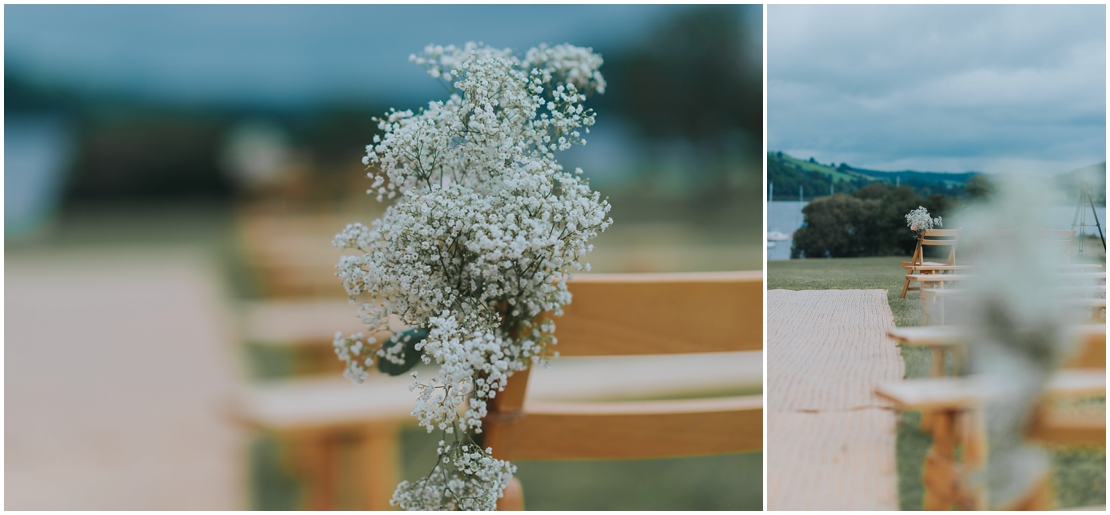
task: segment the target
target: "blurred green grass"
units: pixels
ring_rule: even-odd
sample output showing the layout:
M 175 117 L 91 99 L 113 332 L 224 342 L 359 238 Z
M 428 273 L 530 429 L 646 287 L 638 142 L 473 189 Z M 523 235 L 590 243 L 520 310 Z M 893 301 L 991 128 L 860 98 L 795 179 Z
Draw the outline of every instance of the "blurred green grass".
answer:
M 519 478 L 524 486 L 526 508 L 533 510 L 762 510 L 762 452 L 669 459 L 634 460 L 517 461 Z M 251 496 L 253 508 L 261 510 L 296 510 L 301 504 L 302 486 L 281 460 L 280 442 L 271 435 L 255 435 L 251 447 Z M 399 455 L 402 478 L 413 481 L 425 476 L 435 463 L 436 443 L 442 438 L 438 432 L 429 433 L 412 423 L 400 429 Z M 275 380 L 293 373 L 297 357 L 293 349 L 257 348 L 247 354 L 254 380 Z M 343 461 L 349 464 L 353 447 L 342 448 Z M 758 390 L 727 393 L 730 395 L 755 395 L 762 392 Z
M 909 292 L 905 299 L 900 298 L 905 273 L 898 264 L 909 257 L 888 257 L 846 258 L 769 261 L 767 265 L 767 289 L 810 290 L 833 289 L 886 289 L 888 300 L 897 327 L 916 326 L 921 318 L 917 292 Z M 1058 506 L 1064 508 L 1106 504 L 1106 449 L 1075 448 L 1053 448 L 1054 461 L 1053 480 Z M 921 510 L 924 490 L 921 480 L 922 465 L 932 440 L 930 435 L 920 431 L 920 412 L 904 412 L 899 415 L 897 425 L 896 454 L 900 510 Z M 927 348 L 900 346 L 907 378 L 928 377 L 933 355 Z
M 526 509 L 531 510 L 709 510 L 762 511 L 762 453 L 745 453 L 685 458 L 643 460 L 519 461 L 517 475 L 524 488 Z M 259 435 L 253 439 L 251 447 L 251 494 L 253 510 L 295 510 L 300 506 L 303 490 L 297 479 L 285 469 L 280 459 L 280 442 L 271 436 Z M 402 467 L 402 477 L 411 481 L 425 476 L 435 463 L 435 447 L 441 436 L 410 424 L 401 430 L 399 455 Z M 341 451 L 343 462 L 350 464 L 353 448 L 348 446 Z M 341 500 L 339 508 L 351 508 Z

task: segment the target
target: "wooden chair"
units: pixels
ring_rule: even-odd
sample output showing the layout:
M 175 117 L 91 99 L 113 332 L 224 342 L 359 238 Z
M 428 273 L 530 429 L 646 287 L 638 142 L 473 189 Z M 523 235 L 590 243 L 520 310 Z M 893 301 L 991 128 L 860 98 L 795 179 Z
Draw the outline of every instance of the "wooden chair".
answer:
M 365 217 L 347 211 L 333 212 L 324 205 L 313 208 L 248 204 L 237 208 L 236 221 L 244 272 L 255 277 L 265 298 L 242 304 L 238 312 L 240 340 L 245 348 L 270 353 L 277 349 L 290 355 L 292 378 L 243 383 L 231 417 L 256 431 L 276 438 L 284 468 L 299 479 L 303 489 L 301 508 L 321 510 L 347 506 L 364 509 L 389 509 L 389 500 L 399 476 L 397 449 L 399 427 L 411 419 L 412 399 L 408 392 L 409 378 L 372 377 L 365 385 L 356 385 L 338 375 L 342 368 L 330 345 L 336 329 L 349 333 L 365 330 L 346 301 L 334 267 L 340 251 L 329 244 L 333 236 L 350 221 Z M 355 460 L 342 459 L 350 450 Z
M 762 450 L 762 395 L 703 399 L 581 403 L 526 401 L 529 370 L 513 375 L 506 388 L 490 403 L 488 416 L 484 420 L 484 444 L 492 447 L 495 458 L 512 460 L 618 459 L 676 457 Z M 574 298 L 555 321 L 560 356 L 618 356 L 749 351 L 762 350 L 763 302 L 761 272 L 732 272 L 728 273 L 580 275 L 567 284 Z M 524 506 L 522 485 L 514 479 L 498 505 L 500 509 L 521 510 Z
M 999 386 L 986 377 L 944 377 L 944 354 L 946 350 L 963 352 L 967 332 L 959 327 L 933 327 L 892 329 L 888 334 L 901 343 L 930 346 L 934 351 L 932 377 L 885 384 L 876 388 L 876 394 L 893 402 L 898 409 L 922 411 L 922 430 L 932 434 L 933 442 L 925 462 L 922 478 L 926 488 L 924 510 L 948 509 L 953 506 L 962 509 L 986 509 L 988 505 L 985 491 L 979 486 L 963 482 L 967 475 L 981 469 L 987 464 L 987 438 L 981 412 L 983 404 L 995 396 Z M 1053 401 L 1104 396 L 1106 387 L 1106 352 L 1105 325 L 1080 325 L 1069 328 L 1080 338 L 1080 345 L 1065 364 L 1065 368 L 1055 374 L 1043 392 L 1040 402 L 1028 420 L 1027 433 L 1028 438 L 1051 444 L 1076 445 L 1105 445 L 1105 413 L 1077 412 L 1057 409 Z M 1047 476 L 1030 491 L 1026 497 L 1006 509 L 1050 509 L 1051 491 Z
M 1059 247 L 1063 257 L 1063 263 L 1070 263 L 1071 247 L 1076 234 L 1076 229 L 1064 230 L 1041 229 L 1039 230 L 1039 238 L 1041 243 L 1047 246 L 1054 247 Z
M 353 253 L 339 250 L 330 244 L 334 236 L 352 221 L 373 219 L 376 215 L 352 212 L 286 212 L 248 206 L 240 209 L 236 214 L 237 234 L 246 272 L 255 280 L 264 295 L 268 297 L 300 298 L 317 297 L 346 298 L 346 293 L 335 275 L 340 253 Z
M 933 229 L 925 231 L 919 239 L 910 262 L 901 262 L 903 267 L 912 274 L 912 267 L 926 265 L 955 265 L 956 252 L 962 228 L 948 230 L 944 229 Z M 950 247 L 946 261 L 942 263 L 936 262 L 925 262 L 923 256 L 923 249 L 928 246 Z M 907 277 L 900 297 L 905 298 L 907 292 L 913 290 L 919 290 L 919 287 L 910 287 L 911 278 Z M 931 273 L 921 269 L 920 274 Z
M 891 401 L 901 410 L 929 410 L 932 419 L 929 428 L 933 441 L 925 463 L 922 478 L 926 489 L 923 510 L 941 510 L 950 508 L 983 510 L 988 508 L 986 493 L 982 487 L 964 482 L 967 476 L 983 469 L 987 462 L 987 437 L 981 410 L 984 403 L 989 402 L 1001 387 L 990 379 L 979 377 L 917 379 L 883 385 L 875 389 L 878 395 Z M 1026 437 L 1049 444 L 1105 446 L 1105 413 L 1068 413 L 1054 408 L 1053 401 L 1104 396 L 1106 388 L 1105 368 L 1098 370 L 1069 370 L 1056 374 L 1042 393 L 1041 401 L 1028 420 Z M 1003 509 L 1045 510 L 1051 507 L 1050 479 L 1045 476 L 1024 498 Z
M 279 349 L 293 354 L 292 377 L 247 383 L 242 386 L 232 418 L 258 433 L 271 436 L 278 444 L 283 465 L 302 485 L 301 509 L 328 510 L 342 507 L 374 510 L 391 509 L 388 503 L 399 477 L 398 440 L 401 426 L 412 421 L 410 414 L 415 397 L 408 389 L 412 378 L 372 375 L 365 384 L 357 385 L 339 375 L 343 368 L 330 346 L 336 330 L 352 333 L 366 330 L 355 316 L 355 308 L 342 300 L 286 299 L 246 302 L 238 310 L 240 340 L 245 344 L 264 349 Z M 401 328 L 398 321 L 390 321 L 393 329 Z M 343 460 L 345 454 L 352 454 L 354 460 Z M 385 333 L 376 336 L 381 339 L 389 336 Z

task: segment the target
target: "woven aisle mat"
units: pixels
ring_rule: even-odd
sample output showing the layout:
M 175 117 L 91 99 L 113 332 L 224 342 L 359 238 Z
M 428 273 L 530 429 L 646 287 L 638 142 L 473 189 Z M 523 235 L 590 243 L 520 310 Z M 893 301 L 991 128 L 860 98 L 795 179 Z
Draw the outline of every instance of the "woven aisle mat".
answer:
M 884 290 L 843 290 L 797 291 L 773 290 L 768 292 L 767 391 L 767 461 L 768 509 L 776 510 L 898 510 L 895 461 L 895 416 L 888 405 L 872 393 L 876 384 L 901 380 L 905 369 L 897 346 L 885 337 L 886 330 L 894 325 Z
M 219 269 L 203 256 L 172 250 L 158 251 L 86 251 L 7 259 L 6 268 L 5 303 L 5 508 L 19 510 L 232 510 L 246 507 L 246 446 L 244 436 L 228 415 L 237 383 L 230 326 L 218 280 Z

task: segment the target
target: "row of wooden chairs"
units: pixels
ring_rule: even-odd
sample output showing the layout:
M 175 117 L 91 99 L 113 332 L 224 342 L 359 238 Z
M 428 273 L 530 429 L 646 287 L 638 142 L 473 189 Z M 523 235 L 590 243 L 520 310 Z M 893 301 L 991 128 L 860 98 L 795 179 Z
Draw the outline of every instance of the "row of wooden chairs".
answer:
M 932 351 L 931 377 L 878 385 L 875 392 L 901 410 L 918 410 L 922 413 L 921 428 L 933 437 L 922 472 L 925 489 L 924 509 L 1050 509 L 1053 505 L 1050 479 L 1046 476 L 1028 491 L 1025 497 L 1006 506 L 992 505 L 982 482 L 969 479 L 985 468 L 988 457 L 988 444 L 982 409 L 1004 385 L 996 384 L 997 379 L 979 376 L 965 376 L 970 338 L 968 330 L 959 326 L 946 325 L 945 303 L 966 299 L 968 292 L 960 287 L 977 279 L 975 271 L 984 265 L 955 265 L 955 249 L 960 234 L 958 229 L 941 233 L 929 232 L 922 240 L 924 245 L 950 245 L 948 260 L 942 263 L 924 262 L 916 251 L 912 262 L 902 263 L 907 271 L 902 296 L 909 290 L 920 290 L 923 326 L 891 329 L 887 336 L 901 345 L 926 347 Z M 1105 307 L 1105 274 L 1099 264 L 1070 264 L 1065 259 L 1055 267 L 1062 301 L 1080 310 L 1090 310 L 1094 322 L 1070 326 L 1068 330 L 1080 343 L 1063 368 L 1054 375 L 1028 421 L 1027 438 L 1047 444 L 1095 446 L 1105 445 L 1105 410 L 1081 411 L 1059 409 L 1060 403 L 1105 396 L 1106 329 L 1099 318 Z M 1070 242 L 1075 232 L 1041 230 L 1042 243 L 1062 245 L 1065 257 L 1070 255 Z M 918 282 L 922 287 L 910 287 L 911 282 Z
M 987 460 L 986 430 L 982 418 L 983 407 L 1001 387 L 992 377 L 952 377 L 945 373 L 945 353 L 953 353 L 953 372 L 958 373 L 965 364 L 969 337 L 965 329 L 952 326 L 930 326 L 891 329 L 888 334 L 892 340 L 903 344 L 929 347 L 933 352 L 932 377 L 879 385 L 875 391 L 877 395 L 890 401 L 900 410 L 921 410 L 923 430 L 932 434 L 933 439 L 922 473 L 926 493 L 923 507 L 927 510 L 958 508 L 982 510 L 990 507 L 985 489 L 980 482 L 967 481 L 971 474 L 982 470 Z M 1105 410 L 1078 412 L 1058 409 L 1059 401 L 1105 397 L 1106 325 L 1088 324 L 1069 327 L 1069 331 L 1079 342 L 1076 351 L 1068 360 L 1063 370 L 1057 372 L 1042 394 L 1041 400 L 1029 419 L 1026 437 L 1048 444 L 1094 446 L 1105 446 Z M 1050 509 L 1052 505 L 1050 479 L 1045 476 L 1023 499 L 1000 509 Z
M 923 276 L 948 273 L 967 268 L 956 265 L 956 250 L 959 244 L 962 228 L 955 229 L 933 229 L 925 231 L 918 240 L 910 261 L 901 262 L 902 266 L 907 272 L 900 298 L 904 298 L 909 291 L 921 291 L 921 287 L 911 286 L 912 282 L 929 280 Z M 1059 249 L 1060 264 L 1067 265 L 1071 263 L 1071 249 L 1077 230 L 1056 230 L 1043 228 L 1038 230 L 1038 237 L 1041 244 Z M 947 248 L 948 252 L 944 261 L 925 261 L 924 249 L 931 248 Z M 978 249 L 975 249 L 973 262 L 978 262 Z M 998 238 L 1004 238 L 1008 235 L 999 235 Z M 954 279 L 936 279 L 940 280 L 956 280 Z
M 485 424 L 485 441 L 500 459 L 557 459 L 667 457 L 762 450 L 762 395 L 664 400 L 601 401 L 605 395 L 590 395 L 584 403 L 560 400 L 557 390 L 572 390 L 585 382 L 602 391 L 623 389 L 622 398 L 648 398 L 662 393 L 694 396 L 740 383 L 733 355 L 762 350 L 762 274 L 758 272 L 582 275 L 567 283 L 575 299 L 556 320 L 559 357 L 550 371 L 516 373 L 491 405 Z M 358 487 L 357 508 L 385 509 L 398 478 L 398 430 L 412 421 L 413 394 L 407 390 L 412 378 L 373 375 L 361 386 L 337 376 L 338 367 L 322 367 L 306 376 L 249 384 L 241 395 L 236 418 L 257 431 L 274 435 L 284 444 L 286 462 L 305 486 L 302 508 L 331 509 L 352 483 Z M 285 243 L 308 240 L 319 231 L 319 220 L 283 226 L 277 218 L 265 217 L 242 222 L 248 257 L 271 298 L 244 303 L 240 317 L 243 339 L 255 346 L 321 350 L 305 353 L 337 366 L 330 349 L 331 337 L 338 329 L 348 333 L 360 331 L 354 308 L 325 288 L 328 283 L 342 291 L 333 275 L 326 284 L 323 277 L 332 273 L 338 249 L 327 262 L 328 274 L 320 270 L 322 258 L 306 259 L 283 253 Z M 583 381 L 582 375 L 556 372 L 584 369 L 571 366 L 576 356 L 616 356 L 602 378 Z M 671 356 L 675 364 L 698 362 L 700 354 L 722 366 L 668 370 L 644 365 L 647 355 Z M 522 488 L 516 481 L 500 504 L 505 509 L 523 508 Z M 343 466 L 343 450 L 353 450 L 355 467 Z

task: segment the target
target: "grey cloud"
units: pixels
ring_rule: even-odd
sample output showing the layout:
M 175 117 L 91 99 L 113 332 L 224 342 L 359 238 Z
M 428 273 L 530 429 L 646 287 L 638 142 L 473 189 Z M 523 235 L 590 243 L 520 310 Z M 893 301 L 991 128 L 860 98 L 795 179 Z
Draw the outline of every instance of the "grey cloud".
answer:
M 1057 172 L 1078 162 L 1079 166 L 1105 160 L 1105 6 L 772 6 L 768 8 L 768 148 L 794 152 L 826 162 L 847 162 L 861 167 L 888 168 L 912 162 L 916 168 L 943 171 L 1026 169 Z

